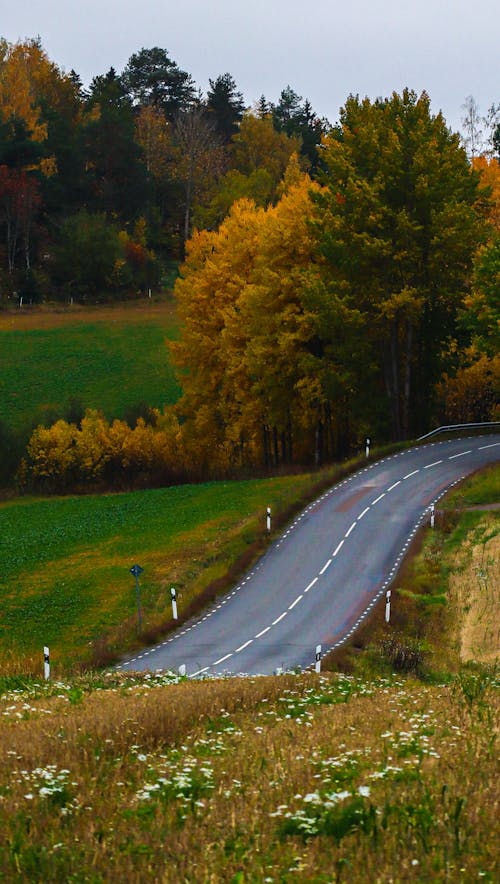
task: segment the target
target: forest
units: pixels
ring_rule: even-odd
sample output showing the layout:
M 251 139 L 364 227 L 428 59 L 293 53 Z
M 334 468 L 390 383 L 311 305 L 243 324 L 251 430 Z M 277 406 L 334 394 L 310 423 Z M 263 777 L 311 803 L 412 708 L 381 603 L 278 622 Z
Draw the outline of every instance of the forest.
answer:
M 263 97 L 249 109 L 229 72 L 211 79 L 205 96 L 162 48 L 142 49 L 133 55 L 120 75 L 112 68 L 84 89 L 76 72 L 62 73 L 35 39 L 13 45 L 0 40 L 0 308 L 43 301 L 86 304 L 128 299 L 166 290 L 173 283 L 181 332 L 168 348 L 183 392 L 178 402 L 161 413 L 153 410 L 131 426 L 95 412 L 36 428 L 18 471 L 18 486 L 60 490 L 90 485 L 153 484 L 301 464 L 317 464 L 347 456 L 369 434 L 380 443 L 414 438 L 435 423 L 499 419 L 500 181 L 500 105 L 489 108 L 486 137 L 479 151 L 474 102 L 469 96 L 463 136 L 451 131 L 441 113 L 432 114 L 429 95 L 408 90 L 372 101 L 349 95 L 334 124 L 318 116 L 308 102 L 286 85 L 275 105 Z

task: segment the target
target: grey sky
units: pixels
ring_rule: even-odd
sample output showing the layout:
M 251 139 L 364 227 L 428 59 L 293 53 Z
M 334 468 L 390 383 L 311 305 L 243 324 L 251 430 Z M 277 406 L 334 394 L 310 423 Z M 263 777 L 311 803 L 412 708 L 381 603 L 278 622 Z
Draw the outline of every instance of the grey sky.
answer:
M 249 106 L 263 94 L 274 102 L 287 84 L 305 98 L 309 98 L 315 111 L 334 122 L 349 92 L 375 98 L 408 87 L 429 93 L 434 113 L 441 109 L 450 127 L 460 129 L 462 103 L 472 93 L 484 114 L 492 102 L 500 102 L 500 4 L 495 0 L 428 0 L 391 2 L 387 0 L 260 0 L 210 0 L 44 0 L 0 0 L 0 34 L 10 42 L 38 35 L 51 60 L 66 72 L 74 68 L 87 86 L 93 76 L 104 73 L 112 66 L 120 73 L 133 53 L 143 48 L 163 47 L 180 67 L 190 73 L 199 88 L 206 92 L 208 80 L 229 71 Z

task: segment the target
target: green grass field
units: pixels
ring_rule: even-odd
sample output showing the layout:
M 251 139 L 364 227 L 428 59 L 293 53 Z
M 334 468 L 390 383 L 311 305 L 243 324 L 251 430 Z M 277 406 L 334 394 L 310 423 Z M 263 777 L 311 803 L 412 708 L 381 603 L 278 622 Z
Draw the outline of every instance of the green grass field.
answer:
M 9 330 L 0 329 L 0 352 L 2 368 L 0 375 L 0 420 L 15 430 L 24 429 L 45 415 L 60 416 L 74 399 L 78 400 L 84 408 L 98 408 L 109 418 L 122 417 L 140 403 L 159 408 L 176 401 L 180 393 L 170 362 L 165 340 L 174 336 L 176 329 L 175 320 L 161 316 L 146 319 L 138 314 L 136 321 L 121 319 L 118 311 L 114 322 L 80 322 L 52 327 Z
M 170 585 L 175 584 L 179 590 L 179 614 L 213 580 L 222 577 L 238 557 L 264 533 L 266 506 L 281 511 L 302 496 L 311 484 L 311 476 L 181 486 L 131 493 L 49 499 L 20 499 L 0 504 L 0 543 L 2 608 L 0 615 L 0 661 L 12 655 L 18 660 L 38 652 L 44 644 L 50 644 L 59 663 L 84 661 L 90 657 L 89 645 L 104 633 L 122 632 L 120 641 L 124 647 L 135 641 L 135 583 L 128 569 L 137 562 L 145 569 L 141 579 L 144 628 L 152 627 L 170 617 Z

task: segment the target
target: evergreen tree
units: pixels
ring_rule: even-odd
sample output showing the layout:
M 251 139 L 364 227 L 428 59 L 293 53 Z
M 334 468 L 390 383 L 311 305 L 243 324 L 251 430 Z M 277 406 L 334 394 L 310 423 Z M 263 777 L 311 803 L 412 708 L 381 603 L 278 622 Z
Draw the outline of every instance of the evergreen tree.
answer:
M 96 77 L 92 82 L 86 107 L 85 146 L 85 157 L 87 172 L 87 193 L 86 204 L 88 209 L 95 212 L 104 212 L 108 215 L 116 214 L 125 220 L 137 218 L 147 199 L 147 176 L 142 151 L 135 139 L 134 115 L 130 100 L 116 73 L 112 67 L 106 75 Z
M 228 144 L 233 136 L 237 131 L 245 109 L 242 93 L 238 91 L 234 79 L 228 72 L 214 79 L 209 80 L 210 88 L 207 94 L 207 108 L 210 116 L 215 120 L 216 130 L 224 144 Z
M 195 100 L 195 90 L 193 81 L 190 75 L 179 68 L 177 64 L 170 59 L 165 49 L 154 47 L 150 49 L 144 48 L 131 56 L 122 74 L 121 79 L 124 90 L 134 104 L 142 106 L 147 104 L 151 104 L 162 109 L 167 119 L 172 121 L 179 112 L 187 110 Z
M 307 159 L 310 169 L 314 171 L 319 163 L 318 148 L 323 137 L 330 128 L 328 121 L 320 118 L 314 113 L 311 103 L 307 100 L 302 103 L 302 98 L 288 85 L 281 93 L 278 105 L 272 106 L 271 113 L 274 126 L 278 132 L 284 132 L 290 137 L 299 138 L 301 143 L 301 155 Z

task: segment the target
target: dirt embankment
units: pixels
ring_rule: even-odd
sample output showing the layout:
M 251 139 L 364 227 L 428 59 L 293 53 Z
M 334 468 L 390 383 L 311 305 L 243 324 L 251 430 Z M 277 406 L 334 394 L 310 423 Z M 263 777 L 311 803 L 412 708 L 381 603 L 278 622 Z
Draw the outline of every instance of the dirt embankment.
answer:
M 476 542 L 472 539 L 468 540 L 457 555 L 457 570 L 450 577 L 450 597 L 455 608 L 460 653 L 460 657 L 463 662 L 474 660 L 478 662 L 491 663 L 500 657 L 500 620 L 498 614 L 500 607 L 500 526 L 498 532 L 491 537 L 491 527 L 488 532 L 489 538 L 486 542 Z

